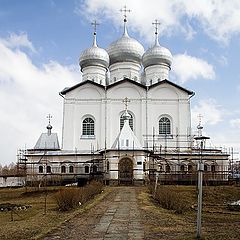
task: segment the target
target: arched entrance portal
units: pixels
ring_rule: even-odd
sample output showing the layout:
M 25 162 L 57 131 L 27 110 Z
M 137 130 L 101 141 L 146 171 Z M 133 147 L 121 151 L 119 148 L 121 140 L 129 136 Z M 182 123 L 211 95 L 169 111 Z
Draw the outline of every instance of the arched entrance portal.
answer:
M 118 165 L 119 173 L 119 182 L 120 184 L 129 185 L 133 183 L 133 163 L 131 159 L 127 158 L 124 158 L 120 160 Z

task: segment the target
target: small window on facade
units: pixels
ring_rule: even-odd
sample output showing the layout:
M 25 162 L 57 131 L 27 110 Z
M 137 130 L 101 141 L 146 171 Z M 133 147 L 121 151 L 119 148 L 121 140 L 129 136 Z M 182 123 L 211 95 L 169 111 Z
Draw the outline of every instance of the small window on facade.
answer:
M 43 166 L 39 166 L 39 173 L 43 173 Z
M 102 80 L 100 80 L 100 84 L 102 84 Z
M 162 117 L 159 121 L 159 134 L 163 134 L 166 135 L 171 134 L 171 124 L 170 119 L 166 117 Z
M 162 81 L 160 80 L 162 79 L 158 78 L 158 82 Z
M 116 77 L 115 78 L 114 76 L 113 81 L 116 82 Z
M 47 173 L 51 173 L 51 166 L 47 166 L 46 171 Z
M 142 165 L 142 163 L 143 162 L 139 161 L 138 160 L 137 165 Z
M 73 166 L 69 166 L 69 173 L 73 173 L 74 171 L 74 170 Z
M 125 121 L 124 115 L 125 117 L 125 112 L 121 115 L 120 120 L 120 130 L 121 130 L 124 124 L 124 119 Z M 129 121 L 130 128 L 131 128 L 133 132 L 133 118 L 132 114 L 128 112 L 130 116 Z
M 63 164 L 63 166 L 61 166 L 61 173 L 66 173 L 66 168 Z
M 96 165 L 93 165 L 93 173 L 97 173 L 98 168 L 97 167 Z
M 143 171 L 146 171 L 146 163 L 144 161 L 143 166 Z
M 180 171 L 183 172 L 185 171 L 185 166 L 182 164 L 180 167 Z
M 204 171 L 208 171 L 208 165 L 204 164 Z
M 130 140 L 126 139 L 126 144 L 127 148 L 129 145 L 129 141 Z
M 188 166 L 188 172 L 192 172 L 193 170 L 193 166 L 194 165 L 190 164 Z
M 211 165 L 211 172 L 215 172 L 216 170 L 216 166 L 215 165 Z
M 110 165 L 108 160 L 107 162 L 107 171 L 108 173 L 110 169 Z
M 167 164 L 166 167 L 166 173 L 170 173 L 171 169 L 170 165 Z
M 82 135 L 85 136 L 94 136 L 94 120 L 92 118 L 88 117 L 83 120 L 82 129 Z
M 90 168 L 88 167 L 90 166 L 85 166 L 85 173 L 89 173 Z
M 150 85 L 152 85 L 152 79 L 150 79 Z

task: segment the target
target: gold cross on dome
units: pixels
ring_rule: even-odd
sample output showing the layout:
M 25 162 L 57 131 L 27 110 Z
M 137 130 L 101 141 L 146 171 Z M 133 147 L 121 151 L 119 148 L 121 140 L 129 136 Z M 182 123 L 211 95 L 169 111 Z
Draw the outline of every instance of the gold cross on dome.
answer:
M 127 110 L 128 106 L 128 104 L 130 101 L 126 96 L 123 101 L 123 102 L 125 105 L 125 110 Z
M 155 25 L 155 34 L 158 34 L 158 28 L 161 24 L 156 18 L 155 22 L 151 23 L 154 25 Z
M 50 121 L 52 117 L 49 113 L 47 116 L 49 123 L 50 125 Z
M 122 8 L 124 9 L 120 9 L 121 12 L 124 12 L 124 21 L 128 20 L 127 19 L 127 12 L 129 12 L 130 14 L 131 10 L 129 9 L 127 9 L 126 5 Z
M 101 24 L 97 23 L 97 21 L 95 20 L 90 24 L 94 27 L 94 31 L 96 34 L 97 26 Z

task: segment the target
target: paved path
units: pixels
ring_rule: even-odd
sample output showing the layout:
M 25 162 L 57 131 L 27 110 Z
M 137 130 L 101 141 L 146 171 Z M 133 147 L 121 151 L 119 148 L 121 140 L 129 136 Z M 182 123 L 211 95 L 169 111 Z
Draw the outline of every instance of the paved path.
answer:
M 132 187 L 116 187 L 112 193 L 96 206 L 88 212 L 84 214 L 75 217 L 61 226 L 60 229 L 50 234 L 44 238 L 45 240 L 56 239 L 74 239 L 97 240 L 140 240 L 144 239 L 144 232 L 143 227 L 141 224 L 141 218 L 140 213 L 137 202 L 136 193 L 136 188 Z

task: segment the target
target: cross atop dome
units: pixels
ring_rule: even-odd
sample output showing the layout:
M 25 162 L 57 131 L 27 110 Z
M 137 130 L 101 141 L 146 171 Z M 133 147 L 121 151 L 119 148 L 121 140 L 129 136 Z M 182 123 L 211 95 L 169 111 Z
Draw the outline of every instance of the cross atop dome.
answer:
M 126 96 L 123 101 L 123 102 L 125 105 L 125 109 L 127 112 L 128 104 L 129 102 L 130 104 L 130 101 Z
M 93 39 L 93 46 L 96 47 L 97 47 L 96 36 L 97 25 L 98 26 L 100 24 L 96 22 L 98 21 L 94 20 L 91 24 L 93 27 L 94 31 L 93 36 L 94 34 Z
M 125 105 L 125 109 L 124 120 L 129 120 L 131 116 L 130 115 L 128 112 L 128 104 L 130 101 L 126 96 L 123 101 L 123 102 Z
M 128 7 L 125 5 L 121 10 L 120 8 L 120 12 L 124 12 L 124 16 L 123 14 L 124 18 L 124 22 L 127 22 L 127 12 L 129 12 L 130 14 L 131 10 L 126 8 Z
M 155 26 L 155 45 L 159 45 L 158 36 L 158 31 L 159 27 L 161 24 L 157 19 L 151 24 Z
M 93 26 L 94 30 L 94 35 L 96 35 L 97 26 L 101 24 L 97 23 L 97 21 L 95 20 L 90 24 Z
M 47 116 L 48 121 L 49 125 L 52 117 L 49 113 Z
M 203 116 L 200 114 L 197 116 L 199 120 L 199 123 L 197 127 L 198 131 L 198 136 L 202 136 L 202 128 L 203 130 L 202 121 Z
M 161 24 L 157 19 L 151 24 L 154 25 L 155 25 L 155 34 L 158 35 L 158 28 Z
M 47 115 L 48 123 L 47 129 L 48 133 L 46 134 L 51 135 L 52 125 L 51 124 L 51 120 L 52 116 L 49 114 Z

